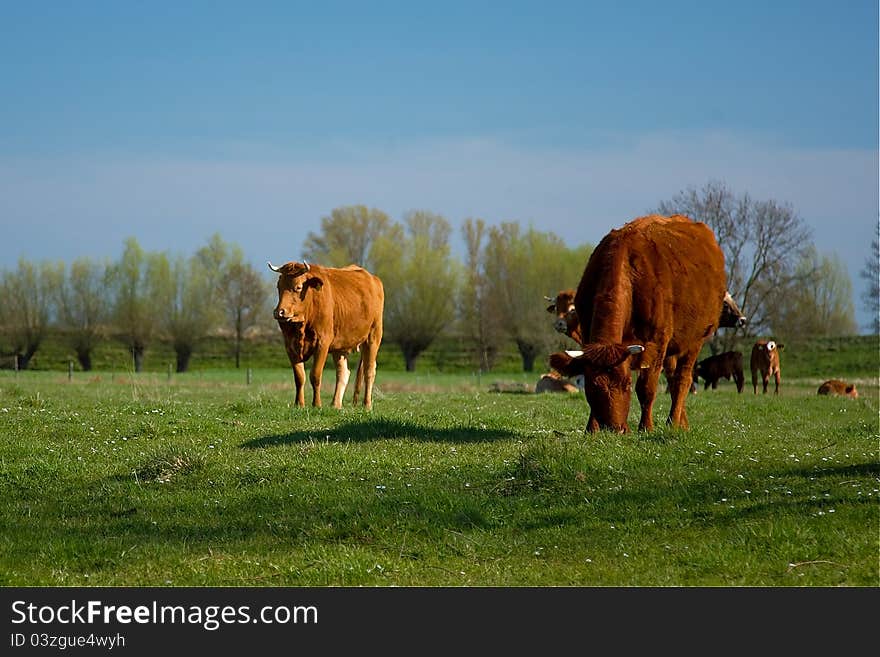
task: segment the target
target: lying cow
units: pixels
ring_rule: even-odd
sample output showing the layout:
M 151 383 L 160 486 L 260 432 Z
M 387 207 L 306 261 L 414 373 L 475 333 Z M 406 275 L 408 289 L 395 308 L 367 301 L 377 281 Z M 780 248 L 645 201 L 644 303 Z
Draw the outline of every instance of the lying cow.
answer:
M 775 394 L 779 393 L 781 374 L 779 352 L 784 349 L 784 345 L 771 340 L 759 340 L 753 345 L 750 362 L 751 375 L 754 393 L 757 394 L 757 379 L 759 371 L 763 382 L 763 393 L 767 394 L 769 377 L 773 375 L 775 382 Z
M 741 351 L 729 351 L 702 359 L 694 368 L 694 382 L 701 376 L 704 381 L 704 390 L 708 389 L 711 384 L 712 390 L 717 389 L 717 383 L 720 378 L 724 378 L 729 381 L 732 377 L 736 384 L 737 392 L 742 393 L 744 386 L 743 356 Z
M 662 369 L 670 384 L 671 403 L 667 424 L 687 429 L 688 421 L 685 404 L 693 376 L 693 368 L 703 344 L 718 328 L 725 291 L 724 256 L 710 227 L 681 215 L 666 217 L 652 215 L 636 219 L 606 235 L 592 253 L 575 295 L 574 304 L 583 332 L 583 353 L 578 356 L 557 352 L 550 356 L 550 367 L 568 376 L 585 374 L 585 392 L 590 408 L 587 431 L 592 432 L 602 429 L 626 432 L 632 386 L 631 369 L 639 370 L 636 389 L 641 409 L 639 430 L 653 430 L 652 410 Z
M 817 394 L 821 395 L 842 396 L 853 398 L 858 398 L 858 392 L 854 384 L 850 384 L 838 379 L 833 379 L 824 382 L 818 389 Z
M 555 372 L 550 372 L 541 376 L 535 387 L 535 393 L 556 392 L 578 392 L 579 388 Z
M 333 355 L 336 366 L 336 385 L 332 404 L 340 409 L 350 374 L 347 363 L 348 353 L 360 350 L 361 357 L 356 376 L 353 402 L 357 403 L 361 385 L 364 389 L 363 406 L 372 408 L 372 393 L 376 371 L 376 359 L 383 333 L 384 290 L 381 280 L 361 267 L 353 265 L 340 269 L 293 262 L 275 268 L 270 261 L 269 268 L 280 275 L 277 284 L 279 299 L 273 314 L 280 327 L 295 380 L 295 404 L 304 407 L 305 361 L 314 356 L 310 376 L 313 393 L 313 406 L 320 407 L 322 374 L 328 353 Z

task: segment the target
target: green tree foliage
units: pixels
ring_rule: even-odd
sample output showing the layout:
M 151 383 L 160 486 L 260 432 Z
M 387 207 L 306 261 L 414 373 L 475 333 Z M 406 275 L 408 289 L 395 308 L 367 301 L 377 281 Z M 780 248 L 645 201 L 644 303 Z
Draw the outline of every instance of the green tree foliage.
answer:
M 162 317 L 161 309 L 167 308 L 173 292 L 172 273 L 168 258 L 164 253 L 145 252 L 134 237 L 126 239 L 122 257 L 108 269 L 108 279 L 111 291 L 113 319 L 122 340 L 128 347 L 133 358 L 135 372 L 141 372 L 145 351 L 161 327 Z
M 92 353 L 94 349 L 105 336 L 108 328 L 110 302 L 107 275 L 108 267 L 107 263 L 97 263 L 88 258 L 80 258 L 72 262 L 68 273 L 56 290 L 57 296 L 58 318 L 69 338 L 72 347 L 83 370 L 89 372 L 92 368 Z
M 218 234 L 214 234 L 206 245 L 202 247 L 190 258 L 179 256 L 174 259 L 171 268 L 171 286 L 165 309 L 163 327 L 171 339 L 176 356 L 176 372 L 187 372 L 191 356 L 203 339 L 220 326 L 224 318 L 224 289 L 227 279 L 231 248 Z
M 862 295 L 863 306 L 871 318 L 866 328 L 875 334 L 880 333 L 880 245 L 880 225 L 878 225 L 878 236 L 871 242 L 871 253 L 866 259 L 864 268 L 860 271 L 860 277 L 866 281 L 867 286 Z
M 467 218 L 462 226 L 462 234 L 464 238 L 466 250 L 466 261 L 464 265 L 464 277 L 461 294 L 456 297 L 459 301 L 458 310 L 462 333 L 470 344 L 474 345 L 474 363 L 482 372 L 491 370 L 496 360 L 501 339 L 500 323 L 490 309 L 490 289 L 483 256 L 483 251 L 487 234 L 487 228 L 484 220 Z
M 459 266 L 451 255 L 449 243 L 451 228 L 448 221 L 442 216 L 425 211 L 410 211 L 404 218 L 404 226 L 396 224 L 375 242 L 371 251 L 371 258 L 377 275 L 382 279 L 385 290 L 384 326 L 386 338 L 400 346 L 407 371 L 414 371 L 418 357 L 453 320 L 459 277 Z
M 387 235 L 393 224 L 388 216 L 380 210 L 362 205 L 340 207 L 333 209 L 330 215 L 322 218 L 320 235 L 309 231 L 303 246 L 303 259 L 326 266 L 342 267 L 352 264 L 357 264 L 373 272 L 374 264 L 371 260 L 370 253 L 373 245 L 379 238 Z
M 547 314 L 545 296 L 555 296 L 561 289 L 576 288 L 593 247 L 586 245 L 570 250 L 561 239 L 553 233 L 536 231 L 532 227 L 523 233 L 518 223 L 506 222 L 491 228 L 484 252 L 485 272 L 487 284 L 488 311 L 516 344 L 522 359 L 524 371 L 531 372 L 538 357 L 544 357 L 562 344 L 560 336 L 552 327 L 552 318 Z
M 796 280 L 781 298 L 781 305 L 776 315 L 776 323 L 772 326 L 774 334 L 797 337 L 854 335 L 857 331 L 853 301 L 852 285 L 845 266 L 838 256 L 819 255 L 812 247 L 795 267 Z
M 749 321 L 743 330 L 754 335 L 769 331 L 778 321 L 778 312 L 781 307 L 781 296 L 807 273 L 797 268 L 812 245 L 809 228 L 790 206 L 773 200 L 756 201 L 747 194 L 735 195 L 724 183 L 713 181 L 706 184 L 702 189 L 690 188 L 679 193 L 670 200 L 661 202 L 657 212 L 665 215 L 680 213 L 707 224 L 712 228 L 725 256 L 728 289 Z M 736 329 L 725 329 L 729 340 L 735 339 Z
M 26 369 L 44 339 L 55 308 L 56 290 L 62 283 L 64 276 L 64 264 L 43 262 L 37 265 L 23 259 L 19 259 L 17 270 L 3 272 L 0 278 L 0 327 L 4 344 L 4 351 L 9 351 L 17 360 L 18 369 Z
M 234 337 L 234 352 L 236 369 L 240 367 L 243 338 L 246 331 L 260 324 L 263 317 L 268 318 L 272 315 L 268 305 L 270 287 L 262 275 L 249 264 L 245 263 L 241 249 L 236 247 L 232 251 L 225 272 L 225 279 L 222 285 L 223 297 L 222 303 L 227 326 L 231 327 Z

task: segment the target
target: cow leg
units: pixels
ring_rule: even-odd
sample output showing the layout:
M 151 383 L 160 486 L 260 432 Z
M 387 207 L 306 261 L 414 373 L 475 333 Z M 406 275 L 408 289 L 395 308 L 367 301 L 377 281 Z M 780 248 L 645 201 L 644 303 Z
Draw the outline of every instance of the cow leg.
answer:
M 318 345 L 314 357 L 313 363 L 310 374 L 310 378 L 313 389 L 313 401 L 312 405 L 315 407 L 321 407 L 321 394 L 322 376 L 328 353 L 328 348 L 322 345 Z
M 305 406 L 304 396 L 305 378 L 305 368 L 304 363 L 301 361 L 292 364 L 295 387 L 295 405 L 301 407 Z
M 344 395 L 350 376 L 350 371 L 347 362 L 346 354 L 338 353 L 333 355 L 336 367 L 336 381 L 332 405 L 335 408 L 341 408 Z
M 774 372 L 775 384 L 775 394 L 779 395 L 779 389 L 781 377 L 779 371 Z
M 358 369 L 359 373 L 357 378 L 362 378 L 364 391 L 363 402 L 363 406 L 368 410 L 372 408 L 372 392 L 376 374 L 376 359 L 378 348 L 378 344 L 374 344 L 368 339 L 361 347 L 361 362 Z
M 653 420 L 653 405 L 656 395 L 656 391 L 659 383 L 660 367 L 640 369 L 636 383 L 636 393 L 639 401 L 641 412 L 639 426 L 639 431 L 652 431 L 654 427 Z M 667 370 L 667 381 L 672 382 L 669 378 L 670 374 Z
M 769 373 L 765 372 L 762 372 L 763 394 L 766 394 L 768 390 L 769 377 Z
M 754 394 L 757 394 L 757 373 L 755 369 L 751 370 L 751 377 L 753 386 L 753 390 Z
M 352 404 L 356 406 L 364 381 L 364 358 L 362 353 L 361 355 L 356 373 L 353 395 Z
M 744 385 L 744 376 L 742 372 L 734 372 L 734 378 L 736 385 L 738 393 L 742 393 Z
M 692 371 L 697 357 L 688 355 L 678 360 L 671 389 L 671 405 L 667 423 L 670 426 L 687 430 L 689 426 L 685 405 L 688 396 L 689 382 L 692 378 Z

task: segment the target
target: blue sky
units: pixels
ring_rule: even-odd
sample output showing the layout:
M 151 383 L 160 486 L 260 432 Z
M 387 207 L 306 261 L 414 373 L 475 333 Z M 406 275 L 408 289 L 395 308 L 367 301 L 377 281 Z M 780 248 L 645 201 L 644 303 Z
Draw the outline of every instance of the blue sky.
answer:
M 860 325 L 867 322 L 858 297 L 864 286 L 859 276 L 878 222 L 878 5 L 877 1 L 819 2 L 389 2 L 349 3 L 251 2 L 0 2 L 0 226 L 4 235 L 0 267 L 12 267 L 20 256 L 34 260 L 119 256 L 124 238 L 135 235 L 145 248 L 189 253 L 215 233 L 241 245 L 254 264 L 299 258 L 304 238 L 334 206 L 358 203 L 380 208 L 398 219 L 411 208 L 443 213 L 456 228 L 465 217 L 481 217 L 491 224 L 514 220 L 556 233 L 572 243 L 597 242 L 604 234 L 686 188 L 720 179 L 735 192 L 790 203 L 810 227 L 820 252 L 839 255 L 849 266 Z

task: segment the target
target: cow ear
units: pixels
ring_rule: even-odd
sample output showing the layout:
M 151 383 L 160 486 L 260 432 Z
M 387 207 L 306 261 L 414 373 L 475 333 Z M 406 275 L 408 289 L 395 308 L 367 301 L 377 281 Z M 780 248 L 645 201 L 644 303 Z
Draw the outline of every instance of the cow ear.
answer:
M 323 286 L 323 280 L 318 277 L 309 277 L 305 283 L 308 286 L 313 287 L 316 291 L 320 291 Z
M 781 343 L 777 343 L 776 346 L 777 350 L 781 351 L 782 350 L 783 350 L 785 345 Z
M 555 304 L 552 304 L 547 307 L 547 312 L 552 313 L 554 313 L 556 308 Z
M 584 357 L 592 364 L 598 367 L 615 367 L 621 364 L 632 355 L 641 353 L 645 349 L 639 345 L 610 344 L 604 343 L 592 343 L 584 347 Z

